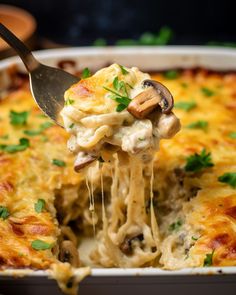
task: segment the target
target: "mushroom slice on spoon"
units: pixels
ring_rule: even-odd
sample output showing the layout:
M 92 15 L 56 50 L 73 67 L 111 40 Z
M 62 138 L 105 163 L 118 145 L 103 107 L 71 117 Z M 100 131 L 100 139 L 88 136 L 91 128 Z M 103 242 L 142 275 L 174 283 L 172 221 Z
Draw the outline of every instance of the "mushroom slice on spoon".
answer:
M 173 107 L 173 99 L 172 95 L 168 89 L 162 84 L 159 82 L 152 80 L 144 80 L 143 82 L 143 86 L 146 87 L 143 92 L 142 92 L 135 97 L 134 98 L 130 103 L 127 109 L 133 116 L 139 119 L 143 119 L 147 117 L 147 115 L 148 115 L 157 108 L 161 108 L 161 112 L 165 114 L 169 114 L 171 111 Z

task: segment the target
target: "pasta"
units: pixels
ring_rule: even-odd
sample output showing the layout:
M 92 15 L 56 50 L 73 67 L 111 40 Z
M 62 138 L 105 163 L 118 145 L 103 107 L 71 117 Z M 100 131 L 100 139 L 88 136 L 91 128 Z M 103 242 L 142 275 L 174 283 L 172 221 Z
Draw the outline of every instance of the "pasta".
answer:
M 159 95 L 150 85 L 147 90 L 142 86 L 143 81 L 150 77 L 146 74 L 142 74 L 137 68 L 125 69 L 115 64 L 101 70 L 90 78 L 81 81 L 70 88 L 65 95 L 66 104 L 61 113 L 65 123 L 65 127 L 72 135 L 68 142 L 69 149 L 77 154 L 75 165 L 76 170 L 87 162 L 91 166 L 96 158 L 107 162 L 108 168 L 112 170 L 111 201 L 108 214 L 104 211 L 103 222 L 103 229 L 99 234 L 99 240 L 98 247 L 92 255 L 94 261 L 107 267 L 137 267 L 152 263 L 160 253 L 160 242 L 159 231 L 152 203 L 152 196 L 150 192 L 150 211 L 146 212 L 145 204 L 147 197 L 145 193 L 148 188 L 151 193 L 150 187 L 152 174 L 153 159 L 161 138 L 168 138 L 174 135 L 180 128 L 179 122 L 173 113 L 162 114 L 159 105 L 146 118 L 138 119 L 129 112 L 129 107 L 120 111 L 114 101 L 118 101 L 119 105 L 125 104 L 128 99 L 133 103 L 137 101 L 136 97 L 141 97 L 141 102 L 147 103 L 141 96 L 144 91 L 146 97 L 151 92 L 149 102 Z M 94 200 L 93 191 L 91 187 L 90 196 L 90 209 L 94 215 Z M 149 176 L 149 187 L 145 187 L 144 173 L 147 169 Z M 94 169 L 90 166 L 87 173 Z M 140 110 L 138 105 L 134 110 Z M 74 116 L 77 111 L 80 115 Z M 121 70 L 125 71 L 124 75 Z

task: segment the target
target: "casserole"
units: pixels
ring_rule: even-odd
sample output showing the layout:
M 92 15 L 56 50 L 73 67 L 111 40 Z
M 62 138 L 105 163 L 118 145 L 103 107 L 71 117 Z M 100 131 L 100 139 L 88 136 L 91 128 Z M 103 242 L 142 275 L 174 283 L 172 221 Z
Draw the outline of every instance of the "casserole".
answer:
M 138 48 L 116 49 L 111 48 L 99 49 L 78 49 L 54 50 L 46 52 L 38 53 L 37 57 L 46 63 L 53 65 L 59 60 L 64 59 L 78 59 L 78 65 L 80 69 L 87 66 L 93 70 L 104 66 L 104 64 L 115 62 L 129 66 L 135 65 L 146 71 L 155 70 L 162 70 L 172 68 L 204 67 L 214 70 L 223 70 L 227 71 L 236 69 L 236 53 L 232 50 L 196 48 L 185 48 L 187 47 L 177 48 L 173 47 L 171 48 Z M 223 279 L 212 277 L 190 277 L 188 286 L 180 283 L 190 274 L 209 274 L 217 274 L 223 272 L 229 273 L 225 282 L 229 288 L 228 293 L 235 291 L 235 286 L 232 280 L 231 274 L 235 273 L 235 268 L 231 267 L 228 268 L 206 268 L 176 271 L 169 272 L 158 269 L 94 269 L 92 272 L 92 277 L 86 280 L 94 280 L 94 283 L 88 284 L 85 282 L 81 284 L 83 293 L 83 288 L 87 288 L 86 293 L 96 290 L 96 292 L 99 285 L 101 292 L 109 292 L 109 290 L 102 290 L 103 286 L 101 284 L 97 285 L 96 276 L 104 276 L 104 284 L 111 284 L 118 281 L 122 289 L 116 291 L 128 292 L 127 283 L 132 284 L 132 280 L 137 287 L 142 280 L 145 290 L 154 293 L 158 287 L 162 286 L 162 294 L 170 292 L 168 284 L 173 283 L 172 287 L 174 289 L 173 285 L 177 284 L 180 291 L 186 292 L 188 287 L 192 294 L 191 288 L 196 284 L 198 291 L 203 290 L 204 283 L 211 281 L 213 285 Z M 17 59 L 9 59 L 1 63 L 0 69 L 4 70 L 8 66 Z M 124 276 L 140 275 L 144 275 L 140 278 L 134 278 L 130 280 Z M 142 294 L 144 289 L 138 286 L 136 294 Z M 2 277 L 3 283 L 11 279 L 6 276 Z M 41 272 L 36 272 L 39 276 L 44 274 Z M 218 286 L 216 293 L 222 288 Z M 224 287 L 222 291 L 227 291 Z M 3 275 L 8 273 L 6 270 Z M 130 291 L 135 290 L 131 287 Z M 167 279 L 169 275 L 171 279 Z M 158 276 L 158 278 L 151 276 Z

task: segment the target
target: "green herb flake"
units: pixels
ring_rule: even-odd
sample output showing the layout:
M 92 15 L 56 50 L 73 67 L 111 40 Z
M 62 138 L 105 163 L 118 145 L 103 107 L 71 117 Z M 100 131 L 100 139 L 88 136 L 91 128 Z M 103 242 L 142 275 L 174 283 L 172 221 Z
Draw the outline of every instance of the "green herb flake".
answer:
M 7 134 L 0 136 L 1 139 L 9 139 L 9 135 Z
M 120 81 L 119 82 L 118 77 L 115 77 L 113 81 L 113 87 L 115 90 L 112 89 L 107 87 L 103 86 L 104 89 L 110 92 L 111 92 L 112 95 L 109 97 L 118 103 L 118 106 L 116 107 L 116 111 L 119 112 L 123 111 L 126 107 L 127 108 L 131 100 L 128 95 L 128 94 L 126 87 L 126 83 L 125 85 L 124 81 Z
M 215 95 L 215 92 L 212 90 L 208 88 L 204 87 L 203 88 L 202 86 L 201 91 L 205 96 L 210 97 L 211 97 Z
M 204 260 L 203 265 L 204 267 L 208 267 L 213 265 L 213 257 L 215 250 L 214 248 L 212 251 L 212 253 L 210 253 L 206 254 L 206 256 Z
M 128 72 L 122 65 L 119 65 L 120 68 L 123 75 L 125 75 L 129 74 L 129 70 Z
M 48 137 L 44 135 L 41 136 L 41 141 L 43 142 L 47 142 L 48 141 Z
M 174 104 L 175 108 L 180 109 L 181 109 L 188 112 L 189 111 L 197 107 L 197 106 L 196 102 L 192 101 L 181 101 Z
M 201 129 L 205 131 L 206 131 L 206 130 L 208 126 L 208 122 L 203 120 L 199 120 L 199 121 L 194 122 L 186 126 L 187 128 L 194 129 Z
M 60 167 L 65 167 L 66 165 L 67 164 L 63 161 L 58 159 L 53 159 L 52 162 L 52 164 Z
M 236 188 L 236 172 L 227 172 L 229 173 L 225 173 L 219 177 L 218 178 L 219 181 L 223 183 L 225 183 L 229 185 L 234 188 Z
M 211 153 L 209 152 L 210 153 L 206 153 L 206 149 L 204 148 L 201 152 L 200 154 L 195 153 L 195 154 L 190 156 L 186 159 L 187 161 L 187 162 L 184 168 L 186 172 L 198 172 L 206 168 L 214 166 L 213 162 L 212 164 Z
M 51 249 L 53 246 L 53 244 L 50 244 L 41 240 L 34 240 L 31 244 L 31 246 L 33 249 L 38 251 L 39 250 L 44 250 Z
M 81 76 L 82 79 L 85 79 L 91 76 L 91 73 L 88 67 L 87 67 L 83 69 Z
M 21 138 L 18 145 L 7 145 L 1 144 L 0 146 L 0 150 L 10 153 L 14 153 L 16 152 L 23 151 L 29 147 L 30 145 L 29 140 L 26 138 Z
M 174 231 L 178 231 L 182 225 L 184 223 L 180 220 L 178 220 L 178 221 L 171 224 L 170 223 L 169 230 L 169 231 L 173 232 Z
M 177 79 L 179 76 L 179 72 L 175 70 L 170 70 L 165 72 L 164 71 L 163 75 L 166 79 L 171 80 Z
M 27 123 L 28 115 L 29 117 L 29 112 L 27 111 L 20 112 L 10 111 L 10 116 L 9 114 L 10 119 L 10 123 L 13 125 L 25 125 Z
M 69 127 L 71 129 L 75 126 L 74 122 L 73 124 L 72 122 Z
M 74 104 L 75 101 L 71 99 L 67 99 L 65 102 L 65 106 L 68 106 Z
M 40 134 L 45 130 L 54 125 L 53 124 L 52 122 L 45 122 L 41 124 L 39 128 L 40 129 L 32 130 L 25 130 L 24 133 L 25 134 L 29 136 L 35 136 Z
M 7 207 L 1 206 L 0 207 L 0 218 L 4 219 L 3 220 L 7 219 L 10 215 L 9 211 L 8 211 Z
M 197 241 L 198 239 L 198 238 L 193 236 L 190 238 L 194 241 Z
M 38 199 L 37 203 L 35 203 L 34 208 L 37 213 L 41 213 L 45 207 L 45 203 L 46 204 L 44 199 Z
M 230 134 L 229 132 L 229 137 L 233 139 L 236 139 L 236 132 L 231 132 Z
M 182 84 L 181 82 L 181 86 L 185 89 L 188 88 L 188 84 L 184 82 Z

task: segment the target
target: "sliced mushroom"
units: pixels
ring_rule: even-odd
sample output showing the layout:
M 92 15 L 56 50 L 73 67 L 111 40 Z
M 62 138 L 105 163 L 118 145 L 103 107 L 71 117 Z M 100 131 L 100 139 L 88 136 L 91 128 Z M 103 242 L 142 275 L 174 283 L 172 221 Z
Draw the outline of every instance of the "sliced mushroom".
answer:
M 133 116 L 139 119 L 143 119 L 155 109 L 159 107 L 160 109 L 161 107 L 161 112 L 165 114 L 169 114 L 170 113 L 174 103 L 173 104 L 173 99 L 172 95 L 168 89 L 162 84 L 159 82 L 152 80 L 144 80 L 143 82 L 143 86 L 147 87 L 144 91 L 137 95 L 130 103 L 127 109 Z
M 59 260 L 63 262 L 67 262 L 69 263 L 74 267 L 78 267 L 80 263 L 79 260 L 79 255 L 78 251 L 75 246 L 71 241 L 67 240 L 61 243 L 60 249 Z
M 90 154 L 83 152 L 79 152 L 74 163 L 74 170 L 77 172 L 83 168 L 87 166 L 93 162 L 97 159 L 97 156 L 95 155 Z
M 133 252 L 133 245 L 132 245 L 134 241 L 139 241 L 139 242 L 143 241 L 144 237 L 143 234 L 141 234 L 131 237 L 126 237 L 123 242 L 120 246 L 120 250 L 125 254 L 127 255 L 131 255 Z

